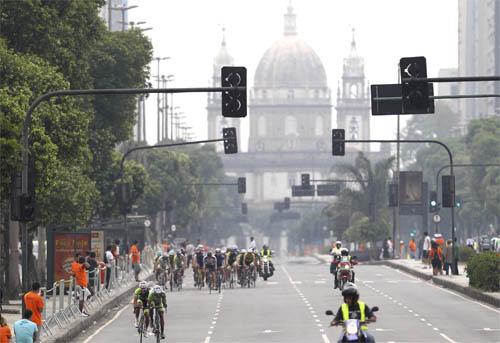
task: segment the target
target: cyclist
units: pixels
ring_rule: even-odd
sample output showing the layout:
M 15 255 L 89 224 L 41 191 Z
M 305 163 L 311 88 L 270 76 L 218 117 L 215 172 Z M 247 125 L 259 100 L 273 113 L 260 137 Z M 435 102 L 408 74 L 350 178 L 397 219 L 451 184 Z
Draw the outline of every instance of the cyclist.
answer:
M 169 260 L 168 253 L 166 252 L 164 252 L 160 258 L 159 257 L 157 272 L 157 281 L 159 276 L 159 275 L 168 271 Z
M 253 272 L 257 262 L 256 255 L 253 251 L 249 251 L 245 253 L 244 252 L 242 260 L 243 264 L 242 265 L 244 269 L 248 268 L 250 270 L 250 274 L 251 276 Z
M 247 252 L 247 250 L 245 249 L 241 249 L 241 250 L 237 256 L 237 262 L 236 260 L 237 266 L 237 270 L 238 282 L 241 283 L 241 277 L 242 271 L 244 264 L 244 257 Z
M 206 278 L 208 284 L 208 278 L 211 277 L 212 285 L 213 287 L 215 284 L 215 274 L 217 267 L 217 260 L 213 255 L 211 251 L 208 251 L 207 255 L 204 259 L 204 271 Z
M 186 267 L 189 267 L 191 263 L 193 256 L 193 255 L 195 248 L 193 244 L 189 243 L 186 247 L 186 251 L 187 259 Z
M 165 339 L 164 329 L 165 323 L 164 316 L 167 306 L 166 295 L 161 286 L 155 285 L 150 291 L 148 297 L 148 301 L 149 309 L 151 310 L 150 314 L 152 319 L 152 327 L 155 327 L 154 319 L 156 310 L 159 315 L 160 319 L 161 339 Z
M 184 273 L 185 258 L 183 255 L 181 250 L 177 250 L 177 252 L 175 256 L 174 257 L 174 278 L 176 274 L 176 273 L 180 273 L 181 277 L 181 281 L 182 283 L 183 271 Z
M 153 270 L 155 271 L 155 275 L 156 281 L 158 281 L 159 271 L 160 271 L 159 267 L 160 263 L 160 258 L 161 260 L 162 255 L 161 251 L 157 251 L 155 257 L 153 265 Z
M 202 245 L 198 245 L 196 249 L 195 254 L 193 260 L 193 272 L 194 284 L 196 288 L 198 285 L 197 281 L 197 277 L 198 271 L 202 273 L 201 281 L 202 279 L 202 286 L 204 286 L 204 260 L 203 247 Z
M 147 337 L 147 330 L 149 323 L 148 298 L 150 290 L 149 286 L 147 281 L 141 281 L 138 288 L 135 289 L 134 293 L 133 304 L 135 316 L 135 327 L 138 328 L 138 320 L 141 309 L 143 310 L 145 320 L 143 330 L 144 336 Z
M 217 272 L 221 272 L 222 274 L 223 279 L 224 277 L 224 269 L 226 261 L 226 259 L 225 250 L 223 254 L 223 250 L 219 248 L 216 248 L 215 251 L 215 256 L 217 264 Z

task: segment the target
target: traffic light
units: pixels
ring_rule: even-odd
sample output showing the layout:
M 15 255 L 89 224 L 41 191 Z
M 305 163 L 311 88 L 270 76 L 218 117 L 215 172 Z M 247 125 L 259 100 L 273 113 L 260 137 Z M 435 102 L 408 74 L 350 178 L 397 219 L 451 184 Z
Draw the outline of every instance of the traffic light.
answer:
M 235 126 L 230 128 L 223 128 L 223 138 L 224 150 L 225 154 L 234 154 L 238 152 L 237 141 L 237 135 Z
M 310 175 L 308 174 L 301 174 L 301 184 L 303 188 L 308 188 L 310 185 Z
M 429 212 L 434 213 L 438 212 L 438 204 L 437 193 L 436 191 L 432 191 L 430 192 L 429 203 Z
M 248 214 L 248 210 L 247 203 L 241 203 L 241 210 L 243 215 L 247 215 Z
M 130 185 L 127 183 L 122 183 L 117 186 L 116 191 L 116 199 L 119 205 L 120 211 L 122 214 L 126 214 L 131 212 L 132 210 L 132 206 L 130 194 Z
M 399 196 L 398 185 L 397 183 L 392 183 L 390 184 L 389 185 L 389 197 L 388 195 L 389 201 L 389 207 L 397 207 L 398 205 Z
M 332 129 L 332 155 L 337 156 L 344 156 L 345 154 L 345 130 L 343 129 Z
M 238 90 L 222 91 L 222 115 L 225 117 L 246 117 L 247 113 L 246 77 L 246 67 L 222 67 L 221 74 L 221 87 L 245 87 L 245 90 Z
M 457 208 L 461 208 L 462 204 L 462 200 L 461 197 L 457 196 L 456 195 L 455 202 L 455 207 Z
M 442 178 L 442 207 L 445 208 L 450 208 L 455 206 L 455 182 L 454 175 L 443 175 Z
M 35 212 L 34 196 L 27 194 L 22 194 L 20 197 L 20 220 L 18 221 L 24 222 L 28 222 L 33 221 Z
M 290 199 L 289 197 L 285 197 L 284 200 L 284 209 L 290 209 Z
M 246 178 L 244 177 L 239 177 L 237 181 L 238 191 L 239 194 L 245 194 L 246 192 Z
M 426 58 L 422 56 L 420 57 L 409 57 L 400 59 L 400 75 L 402 80 L 402 111 L 404 114 L 425 113 L 434 113 L 434 100 L 429 98 L 429 82 L 415 82 L 403 81 L 406 78 L 427 78 L 426 65 Z

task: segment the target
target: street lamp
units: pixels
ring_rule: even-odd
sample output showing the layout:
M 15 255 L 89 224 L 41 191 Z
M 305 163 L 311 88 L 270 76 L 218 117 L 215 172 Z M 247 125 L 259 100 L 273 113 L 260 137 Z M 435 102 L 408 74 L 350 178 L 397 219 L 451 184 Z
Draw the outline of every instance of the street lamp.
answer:
M 161 94 L 157 93 L 157 143 L 161 142 L 160 129 L 161 124 L 160 120 L 161 116 L 160 115 L 160 95 Z M 170 59 L 170 57 L 156 57 L 153 59 L 157 61 L 157 88 L 160 88 L 160 61 Z
M 112 18 L 111 11 L 114 10 L 120 10 L 122 19 L 121 21 L 122 25 L 122 31 L 125 31 L 125 23 L 126 25 L 125 18 L 125 12 L 131 9 L 139 7 L 137 5 L 133 5 L 131 6 L 114 7 L 110 6 L 108 8 L 108 22 L 109 30 L 112 31 Z

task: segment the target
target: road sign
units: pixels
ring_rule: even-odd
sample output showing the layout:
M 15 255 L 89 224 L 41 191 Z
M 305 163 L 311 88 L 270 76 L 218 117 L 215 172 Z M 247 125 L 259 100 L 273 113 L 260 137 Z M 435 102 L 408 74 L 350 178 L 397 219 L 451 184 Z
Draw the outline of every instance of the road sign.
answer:
M 402 100 L 403 112 L 408 114 L 409 113 L 415 114 L 420 113 L 434 113 L 434 100 L 429 98 L 429 83 L 424 81 L 414 82 L 416 81 L 404 81 L 405 78 L 427 78 L 426 65 L 426 59 L 422 56 L 418 57 L 409 57 L 401 58 L 399 63 L 400 69 L 400 74 L 402 81 Z
M 438 223 L 442 220 L 441 219 L 439 214 L 435 214 L 433 217 L 433 221 L 434 223 Z
M 324 184 L 320 185 L 317 185 L 317 195 L 320 196 L 335 196 L 339 194 L 340 192 L 340 184 Z
M 372 115 L 387 115 L 410 114 L 415 114 L 415 112 L 408 112 L 404 110 L 402 99 L 402 84 L 382 84 L 380 85 L 371 85 L 371 105 Z M 420 113 L 435 113 L 434 104 L 433 100 L 429 100 L 430 102 L 426 112 L 417 112 Z M 428 82 L 428 92 L 429 96 L 433 96 L 433 84 Z M 394 98 L 383 100 L 379 98 Z
M 151 221 L 147 219 L 144 221 L 144 226 L 146 227 L 150 227 L 151 225 Z
M 310 185 L 309 187 L 296 186 L 292 186 L 292 197 L 312 196 L 314 196 L 315 190 L 315 189 L 314 185 Z

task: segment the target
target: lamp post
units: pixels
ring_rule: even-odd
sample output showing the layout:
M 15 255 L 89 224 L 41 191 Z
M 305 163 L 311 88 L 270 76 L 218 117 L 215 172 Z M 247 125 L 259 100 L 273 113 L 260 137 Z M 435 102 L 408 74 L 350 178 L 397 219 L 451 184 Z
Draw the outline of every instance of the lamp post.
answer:
M 168 141 L 168 99 L 167 94 L 162 94 L 163 98 L 162 115 L 162 139 L 167 139 Z M 165 77 L 165 75 L 162 75 L 162 87 L 167 89 L 168 83 L 174 81 L 174 76 L 176 75 L 170 74 Z
M 122 27 L 122 31 L 125 31 L 125 23 L 126 25 L 125 16 L 125 12 L 131 9 L 139 7 L 137 5 L 133 5 L 131 6 L 114 7 L 110 6 L 108 8 L 108 27 L 111 32 L 112 30 L 112 10 L 117 10 L 121 11 L 121 15 L 122 19 L 121 21 Z
M 171 104 L 170 108 L 171 112 L 171 120 L 170 124 L 171 128 L 171 137 L 170 135 L 171 140 L 174 140 L 174 114 L 175 116 L 174 110 L 181 108 L 178 106 L 173 107 L 173 94 L 171 97 Z
M 161 126 L 160 119 L 161 118 L 160 113 L 160 95 L 161 94 L 157 93 L 157 144 L 161 141 L 161 137 L 160 130 Z M 160 88 L 160 61 L 170 59 L 170 57 L 156 57 L 154 58 L 157 62 L 157 88 Z

